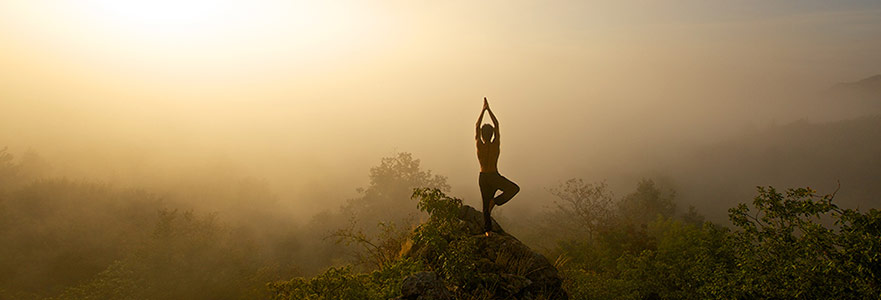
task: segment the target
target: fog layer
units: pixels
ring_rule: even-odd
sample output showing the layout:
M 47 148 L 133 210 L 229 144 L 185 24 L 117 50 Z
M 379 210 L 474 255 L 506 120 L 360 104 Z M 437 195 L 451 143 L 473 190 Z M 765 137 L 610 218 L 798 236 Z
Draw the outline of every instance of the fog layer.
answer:
M 746 2 L 710 4 L 699 1 L 668 1 L 629 5 L 606 2 L 561 1 L 543 4 L 499 2 L 427 4 L 353 1 L 338 5 L 287 5 L 266 0 L 251 7 L 212 7 L 226 21 L 215 23 L 183 22 L 168 30 L 148 14 L 132 20 L 104 6 L 63 4 L 48 6 L 30 0 L 0 3 L 0 143 L 19 155 L 31 148 L 45 158 L 55 175 L 102 180 L 128 186 L 170 186 L 184 178 L 211 179 L 204 174 L 242 173 L 267 184 L 280 201 L 301 217 L 338 206 L 367 183 L 364 173 L 381 158 L 404 150 L 423 160 L 424 166 L 448 177 L 454 193 L 476 203 L 477 164 L 472 143 L 473 124 L 485 95 L 503 123 L 504 139 L 500 170 L 523 187 L 522 200 L 513 202 L 510 210 L 524 210 L 548 204 L 546 188 L 572 177 L 607 181 L 615 188 L 629 187 L 642 177 L 668 177 L 675 185 L 695 185 L 673 170 L 694 167 L 690 152 L 800 119 L 824 123 L 878 113 L 877 105 L 868 108 L 828 95 L 835 83 L 858 80 L 881 71 L 881 7 L 870 1 L 825 2 L 821 1 Z M 702 207 L 713 210 L 712 199 L 689 199 Z M 833 186 L 835 177 L 817 179 Z

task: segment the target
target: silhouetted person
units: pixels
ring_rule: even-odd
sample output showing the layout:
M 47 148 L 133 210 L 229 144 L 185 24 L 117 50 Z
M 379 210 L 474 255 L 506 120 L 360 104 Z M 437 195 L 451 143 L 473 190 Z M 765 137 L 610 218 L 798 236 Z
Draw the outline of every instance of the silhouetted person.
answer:
M 484 97 L 484 104 L 476 125 L 476 140 L 477 154 L 480 165 L 479 185 L 481 192 L 483 203 L 483 210 L 486 236 L 489 236 L 492 230 L 491 211 L 494 205 L 502 205 L 507 202 L 517 194 L 520 189 L 518 185 L 499 174 L 497 164 L 500 152 L 500 142 L 499 125 L 498 121 L 489 107 L 488 101 Z M 484 112 L 489 112 L 493 125 L 486 124 L 481 126 Z M 502 190 L 501 194 L 495 196 L 496 190 Z

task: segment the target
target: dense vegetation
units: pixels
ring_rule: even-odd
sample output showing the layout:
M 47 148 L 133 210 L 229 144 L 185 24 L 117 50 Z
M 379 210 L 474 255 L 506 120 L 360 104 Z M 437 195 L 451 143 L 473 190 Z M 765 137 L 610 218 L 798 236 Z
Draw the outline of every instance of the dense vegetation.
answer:
M 492 298 L 484 292 L 496 279 L 476 273 L 469 261 L 473 245 L 448 243 L 449 237 L 464 234 L 451 219 L 450 207 L 462 201 L 449 196 L 445 178 L 420 169 L 419 162 L 407 153 L 387 158 L 371 171 L 369 186 L 337 211 L 328 211 L 301 225 L 258 210 L 249 226 L 222 219 L 215 214 L 187 210 L 171 196 L 105 184 L 39 176 L 37 159 L 16 160 L 2 150 L 0 162 L 0 299 L 171 299 L 264 299 L 386 299 L 398 296 L 401 284 L 407 276 L 421 270 L 433 270 L 451 287 L 480 299 Z M 675 191 L 651 180 L 641 181 L 632 193 L 616 198 L 604 183 L 588 183 L 574 178 L 550 190 L 558 205 L 519 223 L 533 225 L 507 228 L 510 232 L 551 260 L 560 271 L 571 299 L 826 298 L 830 299 L 881 298 L 881 212 L 875 209 L 864 211 L 837 207 L 834 194 L 824 195 L 805 187 L 780 191 L 771 187 L 759 188 L 753 201 L 729 209 L 730 225 L 707 222 L 693 209 L 680 209 Z M 402 245 L 425 244 L 438 253 L 430 260 L 401 257 Z M 241 197 L 251 199 L 266 196 L 249 188 Z M 271 206 L 271 201 L 259 201 L 251 205 Z
M 629 205 L 636 204 L 643 212 L 655 210 L 654 219 L 614 218 L 592 238 L 573 239 L 561 243 L 556 252 L 569 260 L 562 268 L 567 274 L 569 292 L 581 298 L 628 298 L 635 299 L 655 297 L 666 299 L 747 298 L 792 298 L 817 299 L 877 298 L 881 295 L 880 258 L 878 251 L 881 246 L 881 215 L 875 208 L 865 213 L 849 209 L 841 209 L 832 203 L 832 195 L 820 196 L 810 189 L 791 189 L 783 193 L 771 188 L 761 188 L 751 205 L 743 204 L 729 210 L 734 229 L 707 222 L 696 222 L 692 213 L 677 217 L 666 214 L 669 202 L 651 181 L 642 182 L 636 192 L 624 198 L 617 210 L 622 214 Z M 559 210 L 575 210 L 570 206 Z
M 265 282 L 284 276 L 296 275 L 292 261 L 276 250 L 285 246 L 284 240 L 268 243 L 249 227 L 232 225 L 211 214 L 178 209 L 184 205 L 175 201 L 173 196 L 162 196 L 143 190 L 117 187 L 107 184 L 58 178 L 45 178 L 33 172 L 33 165 L 27 160 L 15 161 L 6 151 L 0 151 L 0 267 L 0 299 L 35 299 L 46 298 L 71 299 L 134 299 L 209 298 L 213 299 L 266 297 Z M 242 194 L 261 204 L 256 192 Z M 263 214 L 264 220 L 273 217 Z M 284 231 L 276 230 L 282 236 Z
M 837 207 L 832 201 L 833 195 L 820 196 L 810 189 L 792 189 L 782 193 L 772 188 L 761 188 L 751 205 L 743 204 L 729 211 L 734 230 L 701 220 L 693 211 L 677 216 L 672 191 L 665 192 L 651 181 L 641 181 L 636 191 L 617 202 L 610 201 L 604 184 L 593 185 L 572 179 L 555 192 L 562 201 L 546 220 L 558 221 L 550 227 L 569 233 L 569 239 L 560 240 L 549 256 L 556 257 L 557 266 L 564 274 L 566 289 L 574 299 L 641 299 L 650 298 L 673 299 L 742 298 L 860 299 L 881 297 L 881 213 L 874 208 L 866 213 Z M 454 287 L 468 286 L 465 282 L 480 280 L 464 255 L 469 255 L 468 245 L 437 245 L 444 251 L 443 262 L 415 262 L 405 259 L 389 262 L 371 273 L 355 273 L 349 268 L 331 270 L 313 279 L 296 278 L 290 281 L 271 285 L 278 299 L 330 299 L 343 298 L 386 299 L 395 295 L 396 289 L 407 274 L 423 269 L 438 272 Z M 417 192 L 420 207 L 432 214 L 432 219 L 414 231 L 413 240 L 438 240 L 438 236 L 460 234 L 453 222 L 435 220 L 453 219 L 448 207 L 458 201 L 439 193 Z

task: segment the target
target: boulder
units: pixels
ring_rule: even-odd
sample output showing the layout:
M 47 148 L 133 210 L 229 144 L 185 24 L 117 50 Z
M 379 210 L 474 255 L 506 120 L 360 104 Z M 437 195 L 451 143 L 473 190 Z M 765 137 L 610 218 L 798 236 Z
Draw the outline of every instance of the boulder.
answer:
M 458 217 L 466 229 L 469 234 L 474 235 L 485 234 L 483 219 L 483 212 L 467 205 L 460 206 L 460 208 Z M 493 219 L 492 221 L 493 232 L 495 233 L 506 234 L 499 224 Z
M 444 299 L 442 298 L 419 298 L 425 295 L 433 295 L 425 297 L 435 297 L 433 293 L 438 290 L 436 286 L 430 286 L 433 278 L 447 287 L 443 291 L 453 290 L 458 297 L 488 299 L 568 299 L 568 295 L 562 288 L 562 280 L 556 269 L 547 258 L 531 249 L 513 236 L 507 233 L 493 220 L 494 233 L 487 237 L 483 233 L 483 214 L 472 207 L 464 205 L 459 208 L 459 213 L 455 221 L 462 225 L 460 234 L 448 236 L 447 244 L 456 249 L 456 262 L 469 268 L 467 274 L 448 274 L 448 276 L 462 275 L 458 283 L 444 282 L 433 273 L 422 272 L 412 275 L 413 279 L 407 278 L 402 289 L 402 299 Z M 408 257 L 420 259 L 430 263 L 443 261 L 442 255 L 449 255 L 433 251 L 426 246 L 411 242 L 403 255 Z M 443 266 L 434 266 L 438 271 Z
M 568 299 L 568 295 L 562 288 L 562 281 L 556 268 L 542 255 L 532 250 L 514 237 L 506 234 L 494 234 L 487 237 L 478 238 L 478 256 L 489 260 L 489 264 L 480 267 L 481 272 L 499 275 L 499 285 L 495 295 L 500 298 L 511 299 Z
M 395 299 L 400 300 L 449 300 L 453 299 L 452 295 L 446 288 L 442 280 L 441 281 L 434 272 L 424 272 L 426 271 L 413 274 L 407 277 L 403 282 L 401 288 L 401 296 Z

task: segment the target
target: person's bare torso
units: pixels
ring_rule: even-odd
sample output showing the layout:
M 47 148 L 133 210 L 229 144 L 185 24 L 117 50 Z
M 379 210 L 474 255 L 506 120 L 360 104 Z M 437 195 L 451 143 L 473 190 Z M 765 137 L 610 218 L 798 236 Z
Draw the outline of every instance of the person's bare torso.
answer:
M 497 164 L 500 153 L 500 146 L 497 140 L 490 143 L 484 143 L 481 141 L 477 141 L 477 154 L 480 165 L 481 171 L 483 173 L 498 172 Z

